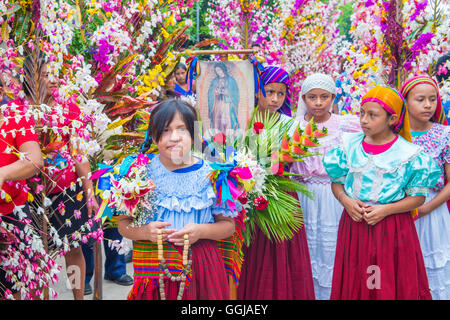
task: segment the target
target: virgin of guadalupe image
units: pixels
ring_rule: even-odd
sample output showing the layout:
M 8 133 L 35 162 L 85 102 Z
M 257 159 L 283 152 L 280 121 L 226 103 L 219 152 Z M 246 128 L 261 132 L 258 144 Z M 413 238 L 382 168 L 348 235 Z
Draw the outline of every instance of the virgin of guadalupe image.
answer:
M 236 80 L 231 76 L 229 74 L 226 65 L 221 62 L 214 65 L 214 70 L 215 76 L 212 80 L 208 92 L 208 107 L 210 120 L 211 122 L 210 127 L 221 132 L 225 133 L 227 129 L 239 129 L 239 125 L 237 113 L 240 99 L 239 90 Z

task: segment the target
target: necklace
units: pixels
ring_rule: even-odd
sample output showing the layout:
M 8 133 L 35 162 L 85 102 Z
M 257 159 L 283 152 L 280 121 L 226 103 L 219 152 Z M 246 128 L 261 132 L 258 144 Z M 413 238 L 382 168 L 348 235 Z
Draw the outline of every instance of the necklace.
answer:
M 159 269 L 162 271 L 159 277 L 159 288 L 161 300 L 166 300 L 165 292 L 164 277 L 166 276 L 172 281 L 179 281 L 180 283 L 177 300 L 181 300 L 184 292 L 185 286 L 185 281 L 188 274 L 191 268 L 192 263 L 192 259 L 188 259 L 188 255 L 192 256 L 192 254 L 189 243 L 188 234 L 184 235 L 183 261 L 184 267 L 180 276 L 175 276 L 171 274 L 169 269 L 164 258 L 163 246 L 162 237 L 162 230 L 158 230 L 157 240 L 158 250 Z

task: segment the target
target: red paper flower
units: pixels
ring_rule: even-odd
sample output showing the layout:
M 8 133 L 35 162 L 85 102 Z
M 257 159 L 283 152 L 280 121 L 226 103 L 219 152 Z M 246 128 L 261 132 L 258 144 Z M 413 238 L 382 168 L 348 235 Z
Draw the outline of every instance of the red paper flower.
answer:
M 274 175 L 282 176 L 284 172 L 284 167 L 282 163 L 278 162 L 272 165 L 271 170 Z
M 253 202 L 257 210 L 263 210 L 267 208 L 268 204 L 268 200 L 263 197 L 264 196 L 258 196 Z
M 256 134 L 260 134 L 264 128 L 264 123 L 260 122 L 255 122 L 253 126 L 253 130 Z
M 239 195 L 238 199 L 241 204 L 246 204 L 248 202 L 248 198 L 246 193 L 244 192 L 242 192 L 240 196 Z
M 226 138 L 226 136 L 222 133 L 220 132 L 218 133 L 214 136 L 213 141 L 220 145 L 221 145 L 225 144 Z

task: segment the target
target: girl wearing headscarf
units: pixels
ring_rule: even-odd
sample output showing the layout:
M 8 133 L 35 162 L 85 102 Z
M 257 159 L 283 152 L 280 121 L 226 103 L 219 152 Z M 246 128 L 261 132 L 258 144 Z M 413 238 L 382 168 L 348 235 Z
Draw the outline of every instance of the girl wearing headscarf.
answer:
M 306 185 L 308 189 L 314 194 L 314 200 L 299 192 L 298 195 L 302 208 L 311 260 L 314 283 L 314 288 L 316 299 L 321 300 L 326 300 L 330 298 L 334 260 L 338 227 L 343 208 L 337 199 L 331 194 L 331 181 L 322 163 L 323 155 L 334 147 L 339 144 L 339 139 L 342 132 L 361 132 L 358 116 L 352 115 L 340 115 L 330 112 L 336 93 L 335 81 L 329 75 L 317 73 L 309 76 L 302 82 L 300 108 L 296 118 L 304 129 L 312 119 L 320 131 L 325 127 L 328 131 L 328 135 L 319 139 L 320 146 L 312 148 L 308 151 L 320 153 L 319 155 L 305 158 L 304 161 L 293 163 L 292 172 L 305 175 L 296 179 Z
M 424 204 L 418 208 L 418 218 L 415 223 L 421 246 L 433 299 L 444 300 L 450 300 L 450 216 L 447 202 L 450 198 L 450 186 L 447 182 L 450 177 L 450 132 L 444 112 L 437 83 L 431 78 L 427 76 L 414 76 L 406 81 L 402 88 L 402 92 L 410 118 L 412 142 L 422 147 L 425 153 L 429 154 L 440 167 L 440 176 L 437 183 L 430 192 Z
M 332 192 L 345 208 L 339 224 L 331 294 L 331 299 L 410 300 L 424 299 L 429 300 L 431 296 L 423 258 L 413 218 L 417 213 L 416 208 L 423 204 L 430 188 L 435 187 L 440 175 L 440 170 L 432 157 L 422 152 L 420 147 L 411 143 L 409 116 L 402 97 L 395 89 L 378 86 L 369 91 L 362 98 L 360 112 L 361 133 L 343 133 L 340 144 L 325 155 L 323 162 L 332 182 Z
M 266 237 L 262 231 L 257 228 L 250 246 L 244 249 L 244 261 L 242 266 L 237 295 L 239 300 L 299 300 L 314 299 L 314 289 L 308 247 L 305 231 L 302 227 L 290 240 L 279 243 L 274 242 Z M 268 66 L 261 75 L 262 84 L 265 92 L 260 91 L 257 97 L 258 112 L 263 114 L 267 112 L 272 115 L 279 113 L 278 123 L 291 125 L 287 129 L 289 134 L 293 133 L 298 124 L 290 118 L 291 114 L 289 88 L 289 77 L 286 71 L 278 67 Z

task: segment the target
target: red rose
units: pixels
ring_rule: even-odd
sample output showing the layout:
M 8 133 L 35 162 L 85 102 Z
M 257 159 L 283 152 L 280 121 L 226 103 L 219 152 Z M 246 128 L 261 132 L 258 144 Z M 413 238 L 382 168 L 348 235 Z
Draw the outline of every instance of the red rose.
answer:
M 240 196 L 239 195 L 238 199 L 241 204 L 246 204 L 248 202 L 248 198 L 246 193 L 244 192 L 242 192 Z
M 260 134 L 264 128 L 264 123 L 260 122 L 255 122 L 253 126 L 253 130 L 256 134 Z
M 225 144 L 226 136 L 222 133 L 220 132 L 218 133 L 214 136 L 213 141 L 220 145 L 221 145 Z
M 282 163 L 278 162 L 272 165 L 271 170 L 274 175 L 282 176 L 284 172 L 284 167 Z
M 257 210 L 263 210 L 267 208 L 268 204 L 268 200 L 263 197 L 264 196 L 258 196 L 253 202 Z

